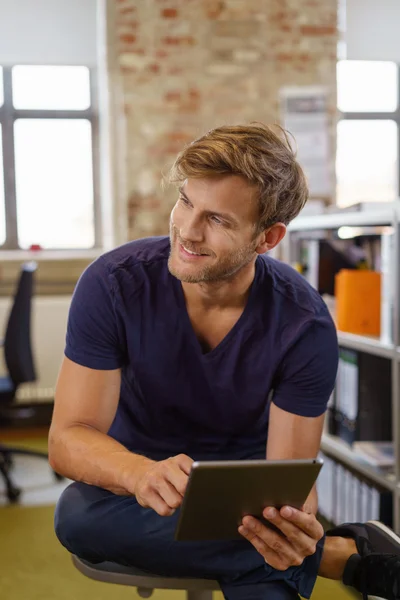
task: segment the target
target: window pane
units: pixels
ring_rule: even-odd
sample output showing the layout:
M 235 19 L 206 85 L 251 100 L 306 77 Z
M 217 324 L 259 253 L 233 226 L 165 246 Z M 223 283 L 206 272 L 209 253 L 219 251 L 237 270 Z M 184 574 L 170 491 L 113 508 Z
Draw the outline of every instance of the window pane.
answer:
M 12 69 L 13 101 L 15 108 L 20 109 L 57 110 L 84 110 L 90 107 L 90 77 L 88 68 L 81 66 L 17 66 Z
M 346 206 L 357 202 L 374 201 L 392 201 L 398 196 L 398 171 L 397 124 L 392 120 L 368 121 L 342 120 L 338 125 L 336 166 L 337 180 L 337 202 L 339 206 Z
M 27 248 L 34 244 L 38 244 L 44 248 L 88 248 L 94 245 L 93 175 L 92 170 L 91 123 L 85 120 L 21 119 L 15 122 L 15 143 L 17 214 L 19 230 L 19 245 L 23 248 Z
M 3 69 L 4 68 L 0 67 L 0 105 L 1 107 L 4 103 L 4 91 L 3 74 Z
M 338 61 L 337 69 L 338 109 L 344 112 L 392 112 L 396 110 L 398 105 L 398 72 L 396 63 L 377 61 L 345 61 Z
M 2 127 L 0 123 L 0 245 L 4 244 L 6 235 L 5 218 L 5 204 L 4 181 L 3 158 L 2 145 Z

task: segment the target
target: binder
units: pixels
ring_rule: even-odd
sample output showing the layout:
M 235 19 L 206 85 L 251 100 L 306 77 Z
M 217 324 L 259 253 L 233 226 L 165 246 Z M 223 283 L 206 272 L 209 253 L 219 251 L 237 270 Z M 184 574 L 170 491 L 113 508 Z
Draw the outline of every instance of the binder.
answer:
M 352 350 L 341 348 L 339 352 L 339 363 L 333 403 L 328 416 L 328 431 L 350 444 L 361 441 L 391 441 L 392 437 L 391 418 L 391 397 L 392 391 L 391 360 L 386 358 Z
M 346 500 L 344 490 L 344 467 L 339 463 L 337 464 L 336 473 L 337 499 L 335 519 L 337 524 L 345 522 L 344 508 Z
M 333 487 L 334 489 L 333 483 L 335 463 L 331 458 L 326 456 L 322 452 L 318 456 L 324 460 L 324 464 L 317 481 L 317 488 L 318 498 L 319 512 L 324 518 L 330 522 L 333 522 Z
M 370 506 L 370 500 L 371 502 L 370 493 L 370 486 L 365 481 L 361 483 L 361 511 L 360 518 L 361 516 L 360 522 L 364 522 L 368 521 L 371 513 Z
M 334 525 L 355 522 L 365 522 L 371 520 L 379 520 L 391 528 L 393 524 L 393 496 L 391 492 L 362 477 L 357 473 L 321 452 L 320 457 L 325 461 L 317 482 L 317 486 L 320 515 Z
M 335 463 L 330 457 L 326 457 L 327 464 L 328 466 L 326 476 L 326 486 L 327 494 L 328 498 L 326 504 L 326 517 L 329 521 L 333 521 L 334 507 L 334 483 L 335 467 Z
M 380 309 L 381 305 L 381 274 L 373 270 L 361 269 L 342 269 L 335 278 L 336 316 L 338 329 L 342 331 L 363 335 L 380 336 L 381 313 Z
M 378 490 L 375 488 L 371 488 L 371 515 L 370 519 L 373 520 L 380 520 L 381 508 L 380 498 L 380 494 Z
M 360 513 L 360 486 L 358 478 L 352 474 L 352 479 L 351 494 L 350 503 L 352 507 L 351 517 L 350 522 L 358 522 Z
M 336 408 L 335 393 L 334 389 L 328 401 L 325 422 L 325 426 L 327 431 L 333 435 L 336 435 Z
M 335 413 L 336 425 L 335 430 L 337 435 L 342 439 L 350 444 L 356 440 L 356 436 L 357 418 L 359 410 L 359 372 L 358 363 L 359 357 L 356 351 L 345 349 L 340 349 L 339 354 L 338 379 L 338 383 L 336 391 L 336 408 Z
M 355 437 L 354 441 L 392 441 L 392 432 L 391 419 L 392 413 L 391 406 L 392 384 L 392 369 L 391 360 L 383 357 L 375 356 L 365 353 L 359 353 L 359 408 L 357 418 L 357 424 Z
M 352 496 L 353 492 L 352 485 L 352 481 L 353 477 L 351 471 L 344 469 L 344 494 L 345 498 L 344 515 L 343 522 L 350 522 L 353 520 L 352 501 Z

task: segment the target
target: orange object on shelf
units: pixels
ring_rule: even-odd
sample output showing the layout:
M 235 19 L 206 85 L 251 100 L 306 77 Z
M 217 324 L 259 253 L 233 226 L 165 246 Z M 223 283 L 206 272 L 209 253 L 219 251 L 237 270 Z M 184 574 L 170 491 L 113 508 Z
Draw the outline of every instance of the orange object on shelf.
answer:
M 363 335 L 380 336 L 381 291 L 381 273 L 370 270 L 360 270 L 342 269 L 335 277 L 336 317 L 336 322 L 337 328 L 341 331 Z

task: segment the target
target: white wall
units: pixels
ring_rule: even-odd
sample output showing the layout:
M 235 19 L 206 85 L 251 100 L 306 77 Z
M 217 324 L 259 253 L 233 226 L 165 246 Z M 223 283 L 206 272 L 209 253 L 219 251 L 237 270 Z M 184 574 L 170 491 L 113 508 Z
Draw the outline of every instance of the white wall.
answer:
M 64 352 L 68 313 L 72 296 L 34 296 L 32 304 L 32 347 L 38 379 L 35 384 L 23 384 L 19 391 L 19 401 L 28 401 L 38 397 L 44 400 L 52 400 L 56 381 Z M 0 300 L 0 338 L 4 335 L 12 299 L 3 297 Z M 4 357 L 0 348 L 0 376 L 6 373 Z
M 21 64 L 85 64 L 89 66 L 96 66 L 97 60 L 96 35 L 96 10 L 97 0 L 0 0 L 0 65 Z
M 400 0 L 346 0 L 346 16 L 347 24 L 345 38 L 347 45 L 347 53 L 346 58 L 350 60 L 384 60 L 400 62 Z

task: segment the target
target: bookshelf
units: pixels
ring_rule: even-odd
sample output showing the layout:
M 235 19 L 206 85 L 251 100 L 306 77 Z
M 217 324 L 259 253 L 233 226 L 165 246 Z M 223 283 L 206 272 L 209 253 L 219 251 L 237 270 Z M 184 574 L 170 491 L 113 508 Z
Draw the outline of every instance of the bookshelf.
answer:
M 391 383 L 392 437 L 394 444 L 395 463 L 393 472 L 371 466 L 350 445 L 334 435 L 324 431 L 321 446 L 321 452 L 334 461 L 375 485 L 392 493 L 393 501 L 393 527 L 400 534 L 400 325 L 399 321 L 400 301 L 400 199 L 395 202 L 384 204 L 377 209 L 350 212 L 346 210 L 309 216 L 299 216 L 289 225 L 287 234 L 281 246 L 281 259 L 291 264 L 299 261 L 299 244 L 295 242 L 302 236 L 310 234 L 308 239 L 317 239 L 321 235 L 330 235 L 341 227 L 368 227 L 391 226 L 393 233 L 393 247 L 390 253 L 390 286 L 392 298 L 392 315 L 389 340 L 387 335 L 382 339 L 338 331 L 338 341 L 341 348 L 360 352 L 385 358 L 390 361 Z
M 395 357 L 395 353 L 399 350 L 398 355 L 400 359 L 400 349 L 395 349 L 395 344 L 381 342 L 378 338 L 363 336 L 345 332 L 338 331 L 338 337 L 339 345 L 343 347 L 370 353 L 377 356 L 381 356 L 392 359 Z
M 359 227 L 381 225 L 391 225 L 394 219 L 395 207 L 389 202 L 390 206 L 386 207 L 384 202 L 382 209 L 377 210 L 354 212 L 349 212 L 345 211 L 328 213 L 310 216 L 299 216 L 291 222 L 288 228 L 288 232 L 325 229 L 337 229 L 343 226 L 354 226 Z
M 371 481 L 393 492 L 395 491 L 396 485 L 395 475 L 391 473 L 387 473 L 382 469 L 376 468 L 370 465 L 360 457 L 357 454 L 350 446 L 334 436 L 324 432 L 320 450 L 325 453 L 341 462 L 358 473 L 363 475 Z

